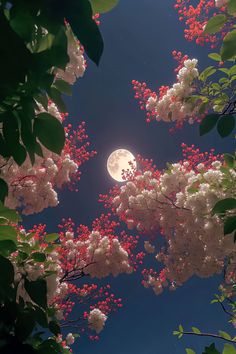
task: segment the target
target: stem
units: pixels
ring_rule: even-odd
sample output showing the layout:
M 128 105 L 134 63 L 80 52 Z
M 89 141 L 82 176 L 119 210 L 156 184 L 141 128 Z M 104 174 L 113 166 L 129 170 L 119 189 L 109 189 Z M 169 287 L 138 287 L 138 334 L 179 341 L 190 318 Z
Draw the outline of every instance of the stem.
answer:
M 202 333 L 186 332 L 179 332 L 182 333 L 184 335 L 192 335 L 206 337 L 210 337 L 226 341 L 231 343 L 235 343 L 236 345 L 236 340 L 231 339 L 227 339 L 219 335 L 210 333 Z

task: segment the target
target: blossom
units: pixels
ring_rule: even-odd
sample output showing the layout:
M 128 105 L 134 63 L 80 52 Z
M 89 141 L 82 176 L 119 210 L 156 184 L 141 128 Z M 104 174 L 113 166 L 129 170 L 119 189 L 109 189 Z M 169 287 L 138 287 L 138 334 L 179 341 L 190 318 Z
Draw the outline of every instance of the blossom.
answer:
M 100 333 L 103 329 L 106 321 L 107 320 L 107 316 L 98 309 L 96 308 L 91 311 L 90 312 L 88 317 L 88 321 L 90 328 L 96 331 L 96 333 Z
M 222 272 L 225 264 L 225 259 L 231 259 L 225 273 L 235 271 L 234 267 L 236 259 L 236 246 L 233 239 L 233 235 L 224 236 L 222 220 L 210 212 L 217 201 L 235 195 L 235 174 L 231 168 L 222 169 L 224 163 L 220 156 L 216 156 L 212 153 L 200 153 L 198 149 L 183 145 L 184 160 L 176 163 L 169 164 L 167 170 L 159 171 L 149 166 L 143 170 L 134 171 L 130 179 L 111 196 L 110 203 L 116 215 L 130 227 L 135 228 L 140 232 L 153 237 L 159 233 L 165 242 L 159 249 L 155 257 L 157 262 L 161 262 L 165 267 L 160 271 L 147 269 L 143 272 L 144 280 L 143 285 L 152 287 L 156 293 L 161 293 L 164 287 L 168 286 L 172 290 L 181 285 L 193 276 L 206 277 Z M 145 248 L 148 253 L 155 250 L 145 241 Z M 227 177 L 227 184 L 223 183 Z M 142 167 L 142 159 L 139 163 Z
M 20 209 L 22 213 L 27 215 L 40 212 L 47 207 L 55 207 L 59 204 L 57 189 L 61 188 L 67 185 L 71 188 L 76 185 L 80 178 L 80 173 L 79 169 L 81 165 L 95 155 L 95 151 L 88 152 L 89 142 L 86 141 L 88 137 L 85 133 L 85 123 L 83 122 L 78 126 L 78 130 L 72 130 L 71 124 L 64 128 L 67 136 L 64 148 L 60 156 L 48 150 L 41 145 L 43 157 L 36 155 L 34 165 L 32 165 L 28 155 L 24 163 L 20 166 L 11 158 L 7 160 L 0 156 L 1 170 L 2 176 L 8 184 L 9 190 L 5 203 L 7 207 L 14 209 Z M 61 123 L 65 119 L 65 115 L 60 113 L 53 102 L 49 102 L 48 107 L 48 112 L 58 119 Z M 42 106 L 40 112 L 45 112 Z

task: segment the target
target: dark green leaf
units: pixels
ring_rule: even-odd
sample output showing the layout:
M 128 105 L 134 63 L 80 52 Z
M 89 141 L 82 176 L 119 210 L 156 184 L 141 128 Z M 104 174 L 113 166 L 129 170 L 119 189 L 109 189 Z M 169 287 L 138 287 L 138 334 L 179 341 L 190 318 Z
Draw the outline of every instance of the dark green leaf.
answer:
M 50 98 L 51 98 L 61 112 L 65 113 L 67 110 L 66 106 L 61 96 L 61 92 L 54 87 L 51 87 L 49 93 Z
M 87 55 L 98 65 L 101 56 L 103 51 L 103 40 L 98 27 L 95 22 L 92 18 L 93 14 L 92 8 L 89 0 L 82 0 L 78 1 L 74 1 L 69 8 L 67 1 L 64 1 L 64 8 L 62 5 L 60 9 L 62 15 L 63 14 L 69 22 L 71 26 L 73 31 L 83 46 Z
M 236 231 L 236 216 L 230 216 L 232 217 L 227 217 L 225 221 L 224 222 L 224 235 L 231 234 L 235 229 Z
M 18 338 L 22 341 L 26 340 L 27 339 L 34 329 L 35 324 L 35 320 L 32 313 L 30 311 L 29 313 L 25 312 L 19 314 L 15 325 L 15 333 Z
M 209 347 L 205 347 L 205 351 L 201 354 L 220 354 L 220 353 L 216 348 L 214 343 L 212 343 Z
M 219 118 L 219 115 L 213 113 L 208 115 L 201 121 L 200 126 L 200 136 L 201 136 L 208 133 L 209 132 L 214 128 Z
M 4 203 L 4 201 L 8 194 L 8 186 L 6 182 L 1 178 L 0 179 L 0 201 Z
M 228 210 L 236 209 L 236 199 L 232 198 L 227 198 L 222 200 L 221 200 L 217 202 L 212 210 L 212 214 L 220 214 L 224 213 Z
M 0 254 L 5 257 L 7 257 L 12 253 L 16 251 L 17 249 L 15 242 L 14 242 L 11 240 L 3 240 L 5 241 L 0 241 Z
M 35 307 L 34 311 L 35 313 L 35 319 L 38 323 L 38 324 L 44 328 L 48 328 L 48 322 L 47 315 L 45 311 L 38 307 Z
M 39 347 L 38 350 L 38 354 L 56 354 L 61 353 L 61 347 L 56 341 L 52 339 L 47 339 L 49 340 L 45 340 Z
M 217 126 L 217 130 L 220 135 L 222 138 L 226 137 L 231 134 L 234 129 L 235 125 L 235 119 L 233 115 L 225 115 L 227 116 L 222 116 L 219 120 Z
M 42 114 L 38 114 L 35 120 L 34 127 L 34 131 L 36 135 L 40 142 L 41 143 L 48 149 L 53 152 L 60 154 L 64 146 L 65 140 L 65 134 L 64 129 L 60 122 L 53 116 L 47 113 L 40 113 Z
M 62 93 L 64 93 L 71 96 L 72 94 L 71 84 L 70 86 L 66 81 L 59 79 L 55 81 L 53 85 L 54 86 Z
M 50 322 L 49 323 L 49 328 L 52 333 L 57 336 L 57 335 L 61 333 L 60 327 L 56 321 L 52 321 Z
M 234 30 L 230 32 L 224 37 L 223 43 L 221 49 L 221 56 L 223 61 L 230 59 L 236 55 L 236 30 Z
M 234 0 L 228 0 L 227 5 L 227 10 L 230 15 L 234 15 L 236 12 L 236 1 Z
M 46 259 L 46 257 L 44 253 L 37 252 L 33 252 L 31 256 L 34 261 L 39 262 L 44 262 Z
M 213 67 L 215 66 L 211 66 L 207 67 L 203 72 L 202 71 L 199 77 L 200 80 L 205 81 L 209 76 L 213 75 L 216 71 L 217 70 Z
M 1 287 L 7 286 L 13 283 L 14 281 L 14 268 L 11 262 L 6 258 L 1 255 L 0 256 L 0 270 L 1 268 L 0 277 L 0 281 Z M 4 291 L 4 287 L 2 290 Z
M 43 279 L 38 279 L 35 281 L 30 281 L 27 279 L 25 279 L 25 288 L 27 292 L 31 298 L 35 303 L 41 307 L 46 308 L 47 306 L 47 288 L 46 281 Z

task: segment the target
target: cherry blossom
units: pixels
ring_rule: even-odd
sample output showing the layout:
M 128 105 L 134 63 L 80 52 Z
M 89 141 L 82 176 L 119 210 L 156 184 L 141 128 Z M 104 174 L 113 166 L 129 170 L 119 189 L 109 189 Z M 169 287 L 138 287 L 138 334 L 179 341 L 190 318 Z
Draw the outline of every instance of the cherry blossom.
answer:
M 138 157 L 137 161 L 141 169 L 127 175 L 127 181 L 119 188 L 115 188 L 110 195 L 102 198 L 118 217 L 126 223 L 129 229 L 137 228 L 140 233 L 151 236 L 153 241 L 159 233 L 163 242 L 163 246 L 159 247 L 156 256 L 156 260 L 165 266 L 162 270 L 144 269 L 143 274 L 144 278 L 143 285 L 147 287 L 152 287 L 156 293 L 161 293 L 163 288 L 167 286 L 172 290 L 181 285 L 194 275 L 201 277 L 208 277 L 221 272 L 224 268 L 226 258 L 230 259 L 229 265 L 224 272 L 235 272 L 236 248 L 232 235 L 225 237 L 223 231 L 223 222 L 216 216 L 212 216 L 211 211 L 217 201 L 235 195 L 235 186 L 236 172 L 231 168 L 226 168 L 221 156 L 214 155 L 213 150 L 209 153 L 200 153 L 199 149 L 183 145 L 183 151 L 184 159 L 176 163 L 168 164 L 167 170 L 159 171 L 150 163 Z M 144 245 L 148 254 L 155 251 L 154 245 L 149 242 Z
M 29 156 L 21 166 L 16 164 L 12 158 L 6 160 L 2 157 L 0 158 L 1 172 L 2 176 L 8 184 L 9 188 L 9 193 L 5 205 L 13 209 L 17 208 L 21 210 L 23 214 L 27 215 L 40 212 L 47 207 L 53 207 L 57 206 L 59 202 L 58 198 L 57 189 L 61 188 L 67 185 L 70 189 L 77 191 L 77 184 L 80 179 L 81 173 L 79 169 L 83 163 L 87 161 L 97 153 L 93 150 L 89 151 L 90 143 L 87 141 L 88 137 L 85 131 L 85 123 L 83 122 L 78 125 L 78 127 L 75 131 L 70 124 L 65 127 L 66 136 L 66 140 L 64 148 L 60 156 L 48 150 L 41 145 L 43 157 L 37 155 L 34 165 L 32 166 Z M 49 102 L 48 107 L 48 112 L 62 122 L 64 121 L 66 115 L 59 112 L 56 106 L 53 102 Z M 45 111 L 41 106 L 41 112 Z

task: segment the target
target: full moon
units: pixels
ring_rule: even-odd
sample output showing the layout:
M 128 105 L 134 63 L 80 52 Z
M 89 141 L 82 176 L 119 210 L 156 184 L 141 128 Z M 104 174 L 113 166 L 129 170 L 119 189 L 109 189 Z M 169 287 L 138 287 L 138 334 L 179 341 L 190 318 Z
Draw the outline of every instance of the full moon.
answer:
M 129 162 L 132 162 L 135 168 L 137 166 L 134 155 L 129 151 L 125 149 L 118 149 L 111 153 L 107 161 L 107 169 L 111 177 L 115 180 L 119 182 L 123 182 L 122 175 L 122 170 L 126 170 L 131 168 L 130 167 Z

